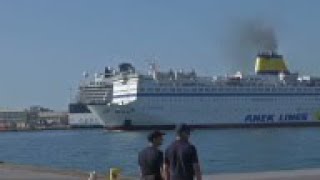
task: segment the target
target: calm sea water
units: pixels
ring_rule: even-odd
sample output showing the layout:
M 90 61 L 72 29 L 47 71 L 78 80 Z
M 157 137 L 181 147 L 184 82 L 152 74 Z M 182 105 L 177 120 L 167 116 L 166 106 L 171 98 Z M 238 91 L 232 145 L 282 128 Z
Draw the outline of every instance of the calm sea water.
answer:
M 147 144 L 146 139 L 147 131 L 143 132 L 107 132 L 103 130 L 74 130 L 72 131 L 48 131 L 26 132 L 10 132 L 0 133 L 0 161 L 24 164 L 40 165 L 63 169 L 65 168 L 89 171 L 95 170 L 104 173 L 111 167 L 119 167 L 123 169 L 123 173 L 129 175 L 138 175 L 137 160 L 137 154 L 139 150 Z M 267 129 L 240 129 L 218 130 L 199 130 L 192 133 L 191 141 L 197 146 L 204 173 L 241 172 L 309 168 L 320 167 L 320 128 L 269 128 Z M 169 131 L 168 130 L 162 150 L 174 139 L 174 131 Z

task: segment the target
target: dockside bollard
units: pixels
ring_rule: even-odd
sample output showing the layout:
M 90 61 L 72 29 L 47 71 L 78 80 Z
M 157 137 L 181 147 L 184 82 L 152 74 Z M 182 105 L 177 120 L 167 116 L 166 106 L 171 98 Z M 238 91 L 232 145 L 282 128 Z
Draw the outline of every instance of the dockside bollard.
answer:
M 89 179 L 87 180 L 96 180 L 97 179 L 97 175 L 95 171 L 91 171 L 93 172 L 90 172 Z
M 120 176 L 121 170 L 118 168 L 110 168 L 110 178 L 109 176 L 110 179 L 108 180 L 120 180 Z

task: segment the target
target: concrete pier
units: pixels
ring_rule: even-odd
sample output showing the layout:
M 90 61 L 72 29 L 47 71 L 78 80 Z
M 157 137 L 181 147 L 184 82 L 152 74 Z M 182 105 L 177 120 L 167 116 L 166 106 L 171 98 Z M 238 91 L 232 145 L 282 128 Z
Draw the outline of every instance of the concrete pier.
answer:
M 88 177 L 88 173 L 73 171 L 62 170 L 58 170 L 34 166 L 18 165 L 3 163 L 4 164 L 0 164 L 0 179 L 13 179 L 17 180 L 21 179 L 32 180 L 39 180 L 46 179 L 55 180 L 53 179 L 60 180 L 72 180 L 87 179 Z
M 21 180 L 44 180 L 42 179 L 51 180 L 87 180 L 89 176 L 89 172 L 76 171 L 72 170 L 60 170 L 49 168 L 21 165 L 16 165 L 12 164 L 2 163 L 0 166 L 0 179 Z M 243 173 L 232 173 L 220 174 L 204 175 L 202 180 L 302 180 L 320 180 L 320 169 L 304 169 L 302 170 L 289 170 L 275 171 L 265 172 Z M 139 177 L 123 177 L 122 175 L 121 180 L 139 180 Z M 108 176 L 104 175 L 98 174 L 97 180 L 106 180 Z
M 204 176 L 203 180 L 302 180 L 300 179 L 307 180 L 319 180 L 320 178 L 320 169 L 304 169 L 302 170 L 287 170 L 275 171 L 265 172 L 245 173 L 238 173 L 224 174 L 208 175 L 204 175 Z
M 35 166 L 19 165 L 5 163 L 1 163 L 0 166 L 0 179 L 21 180 L 88 180 L 89 176 L 89 172 L 85 172 L 72 170 L 61 170 L 50 168 L 39 167 Z M 107 180 L 108 175 L 104 175 L 98 174 L 97 176 L 97 180 Z M 120 179 L 125 180 L 129 180 L 136 179 L 138 178 L 133 178 L 123 177 Z

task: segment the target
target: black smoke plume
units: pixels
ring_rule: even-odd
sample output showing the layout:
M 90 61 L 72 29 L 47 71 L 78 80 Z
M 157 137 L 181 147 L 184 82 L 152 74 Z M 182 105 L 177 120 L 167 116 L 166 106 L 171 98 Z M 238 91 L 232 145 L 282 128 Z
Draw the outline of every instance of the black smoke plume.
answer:
M 271 25 L 262 20 L 248 20 L 235 23 L 228 27 L 229 31 L 227 31 L 226 36 L 226 40 L 222 44 L 224 51 L 226 59 L 232 71 L 241 71 L 246 73 L 253 72 L 254 67 L 255 57 L 259 52 L 264 51 L 277 51 L 278 47 L 278 43 L 275 30 Z

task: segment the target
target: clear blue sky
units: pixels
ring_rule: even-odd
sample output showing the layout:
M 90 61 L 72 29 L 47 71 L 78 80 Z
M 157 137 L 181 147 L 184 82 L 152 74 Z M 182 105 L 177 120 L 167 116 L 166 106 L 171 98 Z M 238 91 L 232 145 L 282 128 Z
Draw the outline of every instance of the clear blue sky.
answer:
M 306 74 L 319 75 L 320 43 L 320 1 L 314 0 L 219 0 L 126 0 L 116 0 L 112 1 L 100 0 L 91 1 L 87 0 L 0 0 L 0 107 L 26 107 L 32 105 L 41 105 L 55 109 L 66 109 L 71 87 L 75 88 L 83 71 L 95 72 L 103 70 L 104 66 L 109 65 L 113 66 L 123 61 L 129 61 L 136 65 L 139 70 L 147 67 L 143 60 L 154 55 L 158 58 L 158 62 L 163 69 L 181 67 L 187 69 L 194 68 L 202 74 L 216 75 L 231 72 L 232 66 L 229 61 L 225 61 L 226 47 L 233 41 L 228 40 L 234 30 L 234 25 L 250 19 L 260 19 L 266 22 L 275 29 L 279 45 L 279 51 L 287 57 L 290 69 Z M 254 61 L 249 59 L 249 64 L 253 66 Z

